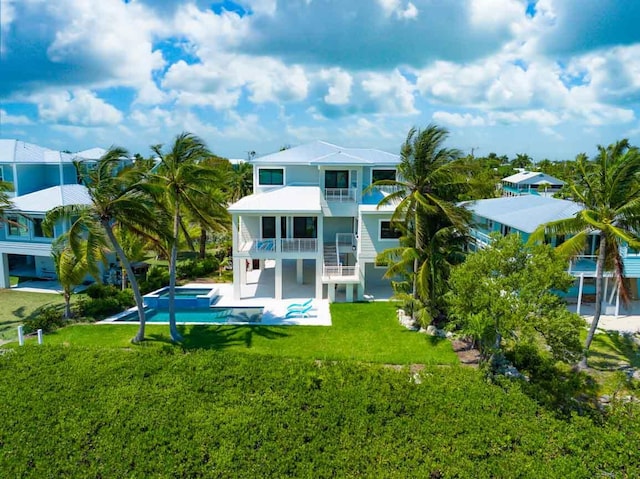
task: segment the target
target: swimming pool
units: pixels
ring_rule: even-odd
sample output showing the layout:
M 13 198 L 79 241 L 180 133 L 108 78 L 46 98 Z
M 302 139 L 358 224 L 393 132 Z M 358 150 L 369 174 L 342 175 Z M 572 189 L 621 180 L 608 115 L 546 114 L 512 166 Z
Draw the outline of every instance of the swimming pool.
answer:
M 261 323 L 264 307 L 234 307 L 230 308 L 222 307 L 211 307 L 205 308 L 182 310 L 176 311 L 176 324 L 254 324 Z M 147 323 L 168 323 L 170 318 L 167 310 L 148 309 L 146 313 L 146 319 Z M 137 312 L 133 311 L 128 314 L 113 320 L 114 323 L 137 323 L 138 319 Z
M 217 289 L 209 287 L 205 288 L 185 287 L 175 287 L 175 305 L 176 309 L 204 309 L 214 304 L 219 298 Z M 166 287 L 148 294 L 144 296 L 144 302 L 147 307 L 152 308 L 167 309 L 169 301 L 169 288 Z

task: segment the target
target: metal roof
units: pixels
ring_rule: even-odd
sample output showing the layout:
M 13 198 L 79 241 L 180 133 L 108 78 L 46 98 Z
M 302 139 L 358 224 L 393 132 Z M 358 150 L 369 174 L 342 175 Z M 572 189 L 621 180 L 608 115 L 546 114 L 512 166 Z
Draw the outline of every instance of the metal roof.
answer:
M 523 232 L 532 233 L 538 226 L 552 221 L 574 217 L 577 213 L 583 209 L 579 204 L 572 201 L 539 196 L 527 195 L 515 197 L 507 197 L 479 200 L 472 202 L 466 202 L 462 204 L 476 215 L 511 227 Z
M 352 165 L 397 165 L 400 161 L 400 156 L 379 150 L 359 148 L 346 148 L 319 140 L 301 145 L 271 154 L 250 160 L 251 164 L 271 164 L 284 165 L 288 164 L 309 165 L 337 164 Z
M 72 184 L 70 185 L 55 186 L 12 198 L 11 201 L 14 205 L 13 209 L 26 213 L 45 213 L 54 208 L 59 206 L 75 204 L 88 205 L 92 204 L 87 188 L 84 185 Z
M 73 154 L 61 152 L 18 140 L 12 139 L 0 139 L 0 163 L 32 163 L 36 164 L 49 163 L 71 163 L 75 160 L 80 158 L 89 159 L 97 159 L 107 151 L 101 148 L 94 148 Z
M 554 177 L 541 172 L 534 172 L 524 171 L 502 179 L 502 181 L 514 184 L 532 185 L 543 184 L 548 184 L 562 186 L 564 182 Z
M 228 208 L 228 212 L 237 213 L 311 213 L 316 214 L 322 212 L 322 194 L 320 188 L 316 186 L 285 186 L 257 194 L 253 194 L 242 198 Z

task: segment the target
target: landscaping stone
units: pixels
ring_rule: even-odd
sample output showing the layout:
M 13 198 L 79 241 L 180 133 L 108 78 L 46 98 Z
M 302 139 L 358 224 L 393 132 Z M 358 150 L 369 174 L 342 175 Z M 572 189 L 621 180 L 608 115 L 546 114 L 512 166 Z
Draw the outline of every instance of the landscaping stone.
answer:
M 436 336 L 438 331 L 436 327 L 432 325 L 429 325 L 426 329 L 426 334 L 430 335 L 431 336 Z

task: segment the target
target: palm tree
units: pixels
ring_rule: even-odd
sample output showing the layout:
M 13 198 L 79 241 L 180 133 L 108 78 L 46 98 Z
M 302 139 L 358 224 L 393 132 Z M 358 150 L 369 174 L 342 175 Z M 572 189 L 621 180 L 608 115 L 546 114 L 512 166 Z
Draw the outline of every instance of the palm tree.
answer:
M 114 227 L 117 222 L 120 227 L 129 229 L 137 234 L 151 238 L 162 233 L 165 227 L 161 219 L 153 214 L 153 203 L 149 195 L 153 192 L 151 186 L 145 182 L 143 172 L 133 167 L 123 167 L 121 160 L 129 155 L 123 148 L 112 147 L 98 161 L 95 169 L 84 172 L 82 178 L 91 200 L 89 205 L 76 204 L 60 206 L 49 211 L 42 226 L 51 234 L 54 225 L 61 221 L 70 222 L 71 226 L 68 233 L 70 249 L 81 258 L 83 252 L 88 256 L 87 264 L 96 265 L 96 255 L 105 244 L 113 249 L 127 272 L 137 306 L 140 327 L 132 342 L 144 341 L 146 321 L 143 300 L 129 260 L 115 234 Z
M 242 162 L 231 165 L 231 170 L 229 186 L 229 198 L 231 202 L 237 202 L 239 199 L 252 193 L 253 189 L 253 165 L 248 162 Z
M 62 288 L 65 305 L 64 319 L 68 319 L 72 317 L 70 302 L 71 296 L 76 286 L 81 284 L 91 268 L 87 262 L 86 254 L 78 257 L 68 245 L 65 246 L 59 242 L 56 246 L 55 242 L 52 252 L 57 278 Z
M 440 281 L 437 270 L 437 253 L 441 245 L 440 239 L 454 232 L 465 233 L 470 217 L 468 211 L 454 203 L 460 194 L 469 188 L 464 165 L 459 161 L 460 151 L 443 147 L 448 134 L 446 129 L 431 124 L 424 130 L 410 129 L 401 150 L 401 161 L 398 167 L 399 178 L 395 180 L 384 180 L 376 182 L 373 186 L 384 185 L 396 186 L 396 190 L 381 200 L 378 206 L 389 205 L 397 205 L 392 217 L 392 221 L 401 225 L 406 239 L 410 238 L 413 244 L 397 256 L 408 269 L 409 263 L 413 263 L 408 273 L 410 278 L 411 297 L 419 309 L 426 308 L 421 314 L 424 322 L 425 314 L 435 318 L 440 312 L 435 300 Z M 415 309 L 412 316 L 416 318 Z
M 175 312 L 175 296 L 177 253 L 179 237 L 182 226 L 182 219 L 184 214 L 211 228 L 216 228 L 216 221 L 213 212 L 225 206 L 215 204 L 215 200 L 208 192 L 212 185 L 218 184 L 219 174 L 214 168 L 208 167 L 202 162 L 211 155 L 203 141 L 195 135 L 184 132 L 176 137 L 168 152 L 163 152 L 161 144 L 152 147 L 153 151 L 160 159 L 160 164 L 153 176 L 153 182 L 164 187 L 164 193 L 157 197 L 158 204 L 165 208 L 173 217 L 172 235 L 170 240 L 171 248 L 169 263 L 170 272 L 169 311 L 170 334 L 174 341 L 183 340 L 176 327 Z
M 542 241 L 545 235 L 573 235 L 557 249 L 572 257 L 583 253 L 591 236 L 596 234 L 599 244 L 596 265 L 596 299 L 594 316 L 585 342 L 583 356 L 579 364 L 580 368 L 587 368 L 587 355 L 600 319 L 603 296 L 603 278 L 606 270 L 611 272 L 623 302 L 628 303 L 630 296 L 624 281 L 624 267 L 620 249 L 625 244 L 633 248 L 640 248 L 640 179 L 640 150 L 630 146 L 628 140 L 624 139 L 606 147 L 599 145 L 596 157 L 590 162 L 585 155 L 579 155 L 576 160 L 577 179 L 569 185 L 573 199 L 582 205 L 584 209 L 573 218 L 555 221 L 540 226 L 531 237 L 530 241 Z

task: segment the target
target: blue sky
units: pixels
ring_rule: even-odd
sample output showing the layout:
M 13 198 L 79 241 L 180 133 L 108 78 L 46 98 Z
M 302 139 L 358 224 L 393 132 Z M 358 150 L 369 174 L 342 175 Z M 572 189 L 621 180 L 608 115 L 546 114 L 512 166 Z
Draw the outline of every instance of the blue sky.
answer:
M 424 127 L 433 121 L 451 130 L 449 145 L 478 155 L 527 153 L 537 160 L 573 158 L 578 152 L 594 153 L 597 144 L 607 144 L 625 137 L 640 146 L 640 2 L 636 0 L 243 0 L 228 1 L 110 0 L 91 2 L 84 0 L 1 0 L 0 138 L 16 138 L 51 148 L 76 151 L 95 146 L 123 145 L 133 153 L 150 154 L 149 144 L 168 143 L 181 131 L 199 134 L 216 154 L 233 158 L 246 157 L 248 150 L 263 154 L 319 138 L 345 146 L 375 147 L 396 153 L 411 126 Z

